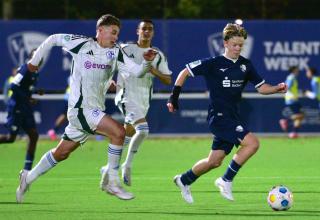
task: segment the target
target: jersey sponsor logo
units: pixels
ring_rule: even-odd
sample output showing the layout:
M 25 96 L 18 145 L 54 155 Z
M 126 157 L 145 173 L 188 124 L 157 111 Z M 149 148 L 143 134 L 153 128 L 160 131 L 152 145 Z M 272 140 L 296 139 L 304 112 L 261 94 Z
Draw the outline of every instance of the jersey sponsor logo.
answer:
M 223 87 L 231 87 L 231 81 L 227 78 L 229 77 L 225 77 L 225 81 L 224 79 L 222 82 Z
M 219 33 L 214 33 L 208 36 L 207 40 L 208 44 L 208 48 L 211 55 L 212 56 L 214 57 L 224 53 L 224 49 L 222 33 L 218 32 Z M 252 36 L 248 35 L 246 40 L 245 41 L 241 54 L 242 56 L 249 59 L 252 51 L 254 40 L 254 39 Z
M 106 54 L 107 58 L 112 60 L 113 59 L 115 58 L 115 55 L 113 51 L 107 51 Z
M 242 87 L 244 82 L 244 80 L 240 80 L 234 79 L 230 80 L 228 77 L 224 77 L 226 78 L 222 81 L 222 86 L 226 88 L 231 88 L 229 87 L 235 88 Z
M 86 61 L 84 64 L 84 67 L 87 69 L 92 69 L 90 68 L 95 69 L 110 69 L 111 67 L 111 65 L 105 64 L 100 64 L 94 63 L 90 61 Z
M 22 32 L 14 33 L 7 38 L 7 43 L 10 56 L 14 64 L 14 65 L 19 66 L 25 63 L 28 59 L 29 55 L 31 51 L 39 46 L 39 45 L 49 36 L 41 32 L 27 31 L 24 32 Z M 49 55 L 44 57 L 43 63 L 42 67 L 43 67 L 49 57 Z

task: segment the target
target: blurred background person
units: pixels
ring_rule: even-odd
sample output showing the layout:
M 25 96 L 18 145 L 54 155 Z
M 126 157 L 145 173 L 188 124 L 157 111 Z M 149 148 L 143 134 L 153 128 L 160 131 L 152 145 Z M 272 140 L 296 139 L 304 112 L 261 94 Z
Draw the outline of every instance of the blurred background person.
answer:
M 288 117 L 289 118 L 284 118 L 280 119 L 279 123 L 282 130 L 286 132 L 289 132 L 288 136 L 290 137 L 288 138 L 297 138 L 298 136 L 298 131 L 301 126 L 302 121 L 304 118 L 304 114 L 301 109 L 302 107 L 299 101 L 299 90 L 298 82 L 297 78 L 299 74 L 299 70 L 298 66 L 292 66 L 290 67 L 289 68 L 289 74 L 286 79 L 285 83 L 287 84 L 288 88 L 287 92 L 285 94 L 285 106 L 290 109 L 290 113 Z
M 306 70 L 306 77 L 310 80 L 310 84 L 311 90 L 306 90 L 305 92 L 305 96 L 309 97 L 308 98 L 316 100 L 319 111 L 319 117 L 320 115 L 320 78 L 318 74 L 318 72 L 316 68 L 311 67 Z
M 12 90 L 10 88 L 11 83 L 12 83 L 14 78 L 17 73 L 17 68 L 13 68 L 10 76 L 6 79 L 3 87 L 4 103 L 7 104 L 9 99 L 12 94 Z

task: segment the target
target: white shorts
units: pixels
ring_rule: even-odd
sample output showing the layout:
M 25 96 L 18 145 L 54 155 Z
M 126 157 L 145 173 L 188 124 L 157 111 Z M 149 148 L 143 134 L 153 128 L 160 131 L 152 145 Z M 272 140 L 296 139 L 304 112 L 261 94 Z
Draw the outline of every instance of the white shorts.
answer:
M 95 134 L 95 130 L 96 130 L 99 123 L 103 117 L 104 117 L 105 113 L 98 109 L 89 109 L 73 108 L 69 108 L 67 114 L 69 123 L 67 127 L 65 128 L 65 132 L 63 136 L 63 139 L 67 140 L 71 140 L 75 142 L 79 142 L 82 144 L 87 140 L 89 136 Z
M 148 111 L 149 110 L 141 107 L 139 107 L 135 104 L 126 102 L 127 103 L 119 103 L 118 106 L 119 109 L 125 117 L 125 123 L 133 125 L 137 120 L 144 118 L 146 118 L 146 116 Z

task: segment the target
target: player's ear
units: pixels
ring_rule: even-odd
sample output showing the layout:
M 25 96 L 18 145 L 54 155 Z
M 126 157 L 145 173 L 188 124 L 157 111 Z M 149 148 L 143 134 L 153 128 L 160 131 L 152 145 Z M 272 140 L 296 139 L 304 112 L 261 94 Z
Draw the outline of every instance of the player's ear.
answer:
M 229 41 L 223 40 L 223 44 L 225 48 L 226 47 L 228 42 Z

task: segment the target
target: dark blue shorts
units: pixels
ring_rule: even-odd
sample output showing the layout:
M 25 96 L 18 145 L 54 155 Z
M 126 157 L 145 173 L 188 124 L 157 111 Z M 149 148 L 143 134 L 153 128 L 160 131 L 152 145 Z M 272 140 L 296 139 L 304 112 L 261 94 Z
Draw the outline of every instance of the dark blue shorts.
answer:
M 289 107 L 290 111 L 291 116 L 292 115 L 294 114 L 298 114 L 302 113 L 301 109 L 302 107 L 300 103 L 299 102 L 295 102 L 297 103 L 289 104 L 286 106 Z
M 10 133 L 15 135 L 18 134 L 20 128 L 21 128 L 25 131 L 36 128 L 36 125 L 34 117 L 32 108 L 30 107 L 17 108 L 16 106 L 10 106 L 10 104 L 7 108 L 8 113 L 7 120 L 7 121 L 5 125 L 8 129 Z
M 222 118 L 216 117 L 210 120 L 209 121 L 209 126 L 210 130 L 214 135 L 215 136 L 213 140 L 212 146 L 212 150 L 224 150 L 227 156 L 229 154 L 234 146 L 235 146 L 239 147 L 240 143 L 249 132 L 249 131 L 240 121 L 227 118 Z

